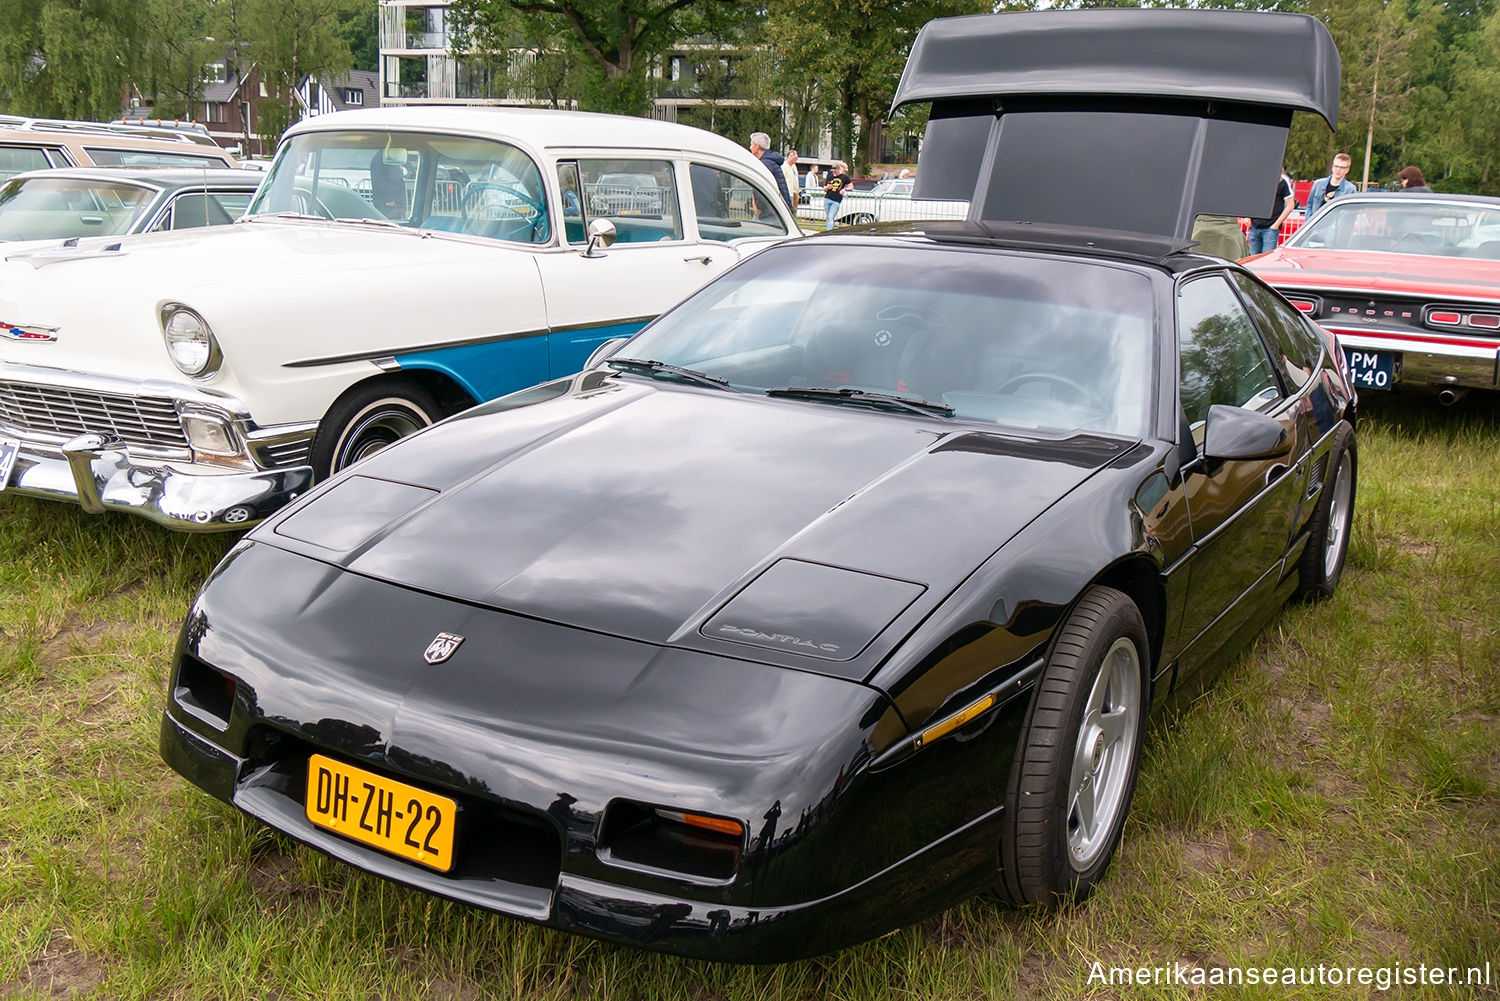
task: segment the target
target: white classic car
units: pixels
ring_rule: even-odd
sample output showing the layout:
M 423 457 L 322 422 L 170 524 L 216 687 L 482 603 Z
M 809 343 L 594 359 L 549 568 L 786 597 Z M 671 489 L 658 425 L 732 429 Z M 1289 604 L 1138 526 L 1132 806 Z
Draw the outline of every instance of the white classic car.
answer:
M 91 241 L 59 250 L 8 256 L 0 266 L 0 490 L 79 503 L 89 511 L 126 510 L 180 530 L 245 528 L 331 473 L 453 412 L 580 369 L 597 344 L 635 330 L 744 256 L 798 232 L 765 167 L 738 145 L 702 130 L 635 118 L 517 109 L 368 109 L 319 116 L 290 129 L 247 215 L 232 227 Z M 599 181 L 624 174 L 649 176 L 657 196 L 647 212 L 637 205 L 613 215 Z
M 839 225 L 856 225 L 881 222 L 945 219 L 963 219 L 967 214 L 968 202 L 954 200 L 912 199 L 914 180 L 909 178 L 887 178 L 881 180 L 869 191 L 851 190 L 843 195 L 836 221 Z

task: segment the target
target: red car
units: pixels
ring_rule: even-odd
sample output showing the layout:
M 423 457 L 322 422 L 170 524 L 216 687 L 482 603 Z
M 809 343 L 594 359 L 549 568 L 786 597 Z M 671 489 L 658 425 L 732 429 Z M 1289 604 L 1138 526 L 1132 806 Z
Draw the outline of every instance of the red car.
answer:
M 1437 392 L 1443 404 L 1457 402 L 1469 389 L 1500 389 L 1500 199 L 1461 195 L 1368 193 L 1341 197 L 1315 215 L 1279 249 L 1247 260 L 1245 264 L 1336 337 L 1343 349 L 1352 382 L 1359 388 L 1373 390 L 1407 389 Z

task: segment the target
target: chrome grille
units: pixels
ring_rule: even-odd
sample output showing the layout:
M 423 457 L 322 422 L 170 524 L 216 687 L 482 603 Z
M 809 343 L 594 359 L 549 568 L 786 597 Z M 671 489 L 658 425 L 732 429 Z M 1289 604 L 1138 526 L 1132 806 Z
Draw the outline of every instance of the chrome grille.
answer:
M 138 397 L 0 380 L 0 421 L 24 431 L 69 436 L 87 433 L 112 433 L 128 444 L 186 448 L 188 444 L 172 398 Z

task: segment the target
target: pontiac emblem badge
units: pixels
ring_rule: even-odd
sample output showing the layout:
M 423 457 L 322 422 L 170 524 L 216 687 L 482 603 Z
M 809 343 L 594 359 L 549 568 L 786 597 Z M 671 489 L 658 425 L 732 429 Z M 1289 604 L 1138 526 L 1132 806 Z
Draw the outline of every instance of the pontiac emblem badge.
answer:
M 424 653 L 424 658 L 428 664 L 436 665 L 447 661 L 464 641 L 464 637 L 459 635 L 444 632 L 440 632 L 431 642 Z

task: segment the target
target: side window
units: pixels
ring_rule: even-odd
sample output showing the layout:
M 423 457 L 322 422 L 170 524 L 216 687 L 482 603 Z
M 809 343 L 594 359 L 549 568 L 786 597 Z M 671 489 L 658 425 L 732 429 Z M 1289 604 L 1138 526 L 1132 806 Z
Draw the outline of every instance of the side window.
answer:
M 1246 275 L 1235 273 L 1235 279 L 1271 344 L 1280 354 L 1279 363 L 1293 391 L 1306 383 L 1319 362 L 1321 347 L 1316 337 L 1292 307 L 1275 294 Z
M 694 163 L 689 167 L 698 228 L 702 239 L 724 241 L 750 236 L 773 236 L 786 234 L 787 228 L 775 210 L 775 198 L 739 175 L 716 168 Z
M 558 165 L 558 181 L 563 204 L 563 212 L 565 239 L 568 243 L 583 244 L 587 242 L 586 226 L 589 220 L 584 210 L 582 186 L 577 163 L 561 162 Z
M 168 227 L 175 230 L 229 224 L 238 213 L 231 214 L 220 201 L 223 196 L 201 192 L 181 193 L 172 205 Z
M 55 165 L 50 163 L 45 152 L 41 148 L 22 146 L 0 146 L 0 181 L 24 171 L 48 168 Z
M 618 244 L 649 243 L 683 239 L 673 164 L 663 160 L 605 159 L 582 159 L 577 163 L 578 179 L 583 191 L 582 209 L 587 219 L 608 218 L 615 224 Z M 566 194 L 564 195 L 565 217 L 568 213 Z
M 1281 397 L 1270 360 L 1244 307 L 1222 275 L 1190 280 L 1179 289 L 1177 311 L 1180 360 L 1180 389 L 1182 406 L 1188 421 L 1196 429 L 1206 420 L 1211 405 L 1221 404 L 1262 410 Z

